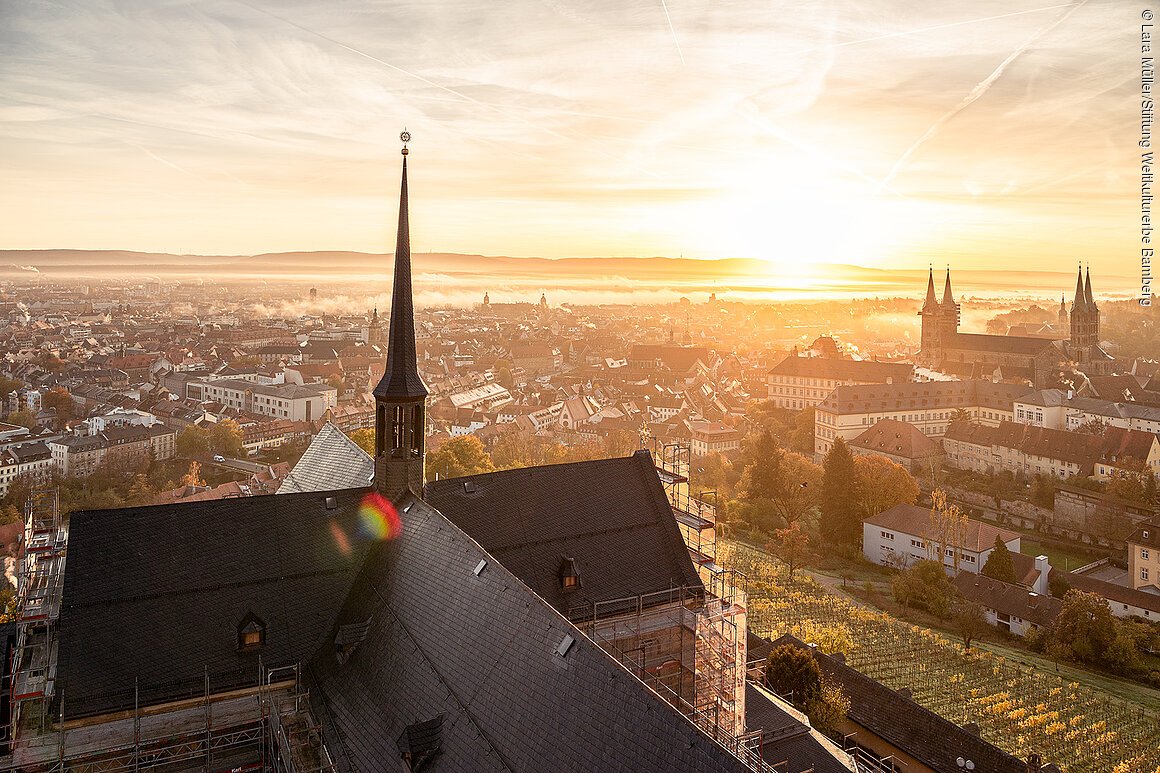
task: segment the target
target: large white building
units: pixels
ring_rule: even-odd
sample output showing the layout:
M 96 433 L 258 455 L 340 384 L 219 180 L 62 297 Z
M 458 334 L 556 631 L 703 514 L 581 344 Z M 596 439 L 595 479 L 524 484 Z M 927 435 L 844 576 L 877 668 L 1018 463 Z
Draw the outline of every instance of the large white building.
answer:
M 921 560 L 939 560 L 938 538 L 930 509 L 908 504 L 901 504 L 866 519 L 863 524 L 863 553 L 868 560 L 883 566 L 903 568 Z M 994 549 L 996 537 L 1000 537 L 1013 556 L 1020 552 L 1020 537 L 1017 533 L 968 518 L 965 530 L 953 540 L 956 544 L 944 546 L 941 561 L 949 574 L 954 573 L 956 551 L 959 571 L 979 572 Z M 1045 593 L 1047 577 L 1045 572 L 1042 581 Z
M 225 407 L 254 414 L 285 418 L 295 421 L 313 421 L 321 418 L 327 409 L 333 409 L 337 404 L 337 389 L 327 385 L 261 384 L 241 379 L 223 379 L 200 382 L 200 400 L 220 403 Z
M 826 455 L 839 435 L 848 441 L 883 419 L 892 419 L 913 425 L 928 437 L 942 437 L 955 411 L 961 409 L 976 423 L 997 427 L 1003 420 L 1012 421 L 1015 400 L 1032 390 L 1026 386 L 978 380 L 847 386 L 838 386 L 815 408 L 815 454 L 819 457 Z
M 818 357 L 804 357 L 791 355 L 782 360 L 770 370 L 767 377 L 768 397 L 776 406 L 789 409 L 803 409 L 817 405 L 839 386 L 873 384 L 894 384 L 912 382 L 914 378 L 914 369 L 912 364 L 849 360 Z

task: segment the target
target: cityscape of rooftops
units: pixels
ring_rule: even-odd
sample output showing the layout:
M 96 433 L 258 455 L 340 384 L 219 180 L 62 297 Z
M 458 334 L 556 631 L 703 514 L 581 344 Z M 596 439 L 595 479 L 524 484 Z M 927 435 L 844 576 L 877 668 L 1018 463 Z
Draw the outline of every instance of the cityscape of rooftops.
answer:
M 289 0 L 29 0 L 0 10 L 0 556 L 0 773 L 368 773 L 372 771 L 660 771 L 784 773 L 1160 773 L 1160 328 L 1152 298 L 1154 10 L 1143 2 L 712 2 Z

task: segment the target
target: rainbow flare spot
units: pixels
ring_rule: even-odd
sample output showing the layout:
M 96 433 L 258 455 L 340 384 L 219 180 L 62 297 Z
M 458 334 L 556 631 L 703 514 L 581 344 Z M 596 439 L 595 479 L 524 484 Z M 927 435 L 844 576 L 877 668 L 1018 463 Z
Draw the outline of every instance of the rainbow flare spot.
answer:
M 377 491 L 367 494 L 361 501 L 358 512 L 360 536 L 370 539 L 379 540 L 388 540 L 396 538 L 402 532 L 402 522 L 396 509 L 390 501 Z

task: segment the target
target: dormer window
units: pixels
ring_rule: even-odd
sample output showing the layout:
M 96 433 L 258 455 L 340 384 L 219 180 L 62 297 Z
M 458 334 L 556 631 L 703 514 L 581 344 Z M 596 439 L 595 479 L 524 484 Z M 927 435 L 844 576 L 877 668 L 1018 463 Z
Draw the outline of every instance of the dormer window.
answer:
M 237 633 L 237 647 L 239 651 L 244 652 L 256 651 L 265 644 L 266 630 L 264 622 L 250 611 L 239 623 Z
M 565 557 L 562 561 L 559 573 L 560 582 L 560 586 L 563 590 L 568 591 L 576 590 L 582 585 L 579 567 L 575 559 L 571 557 Z

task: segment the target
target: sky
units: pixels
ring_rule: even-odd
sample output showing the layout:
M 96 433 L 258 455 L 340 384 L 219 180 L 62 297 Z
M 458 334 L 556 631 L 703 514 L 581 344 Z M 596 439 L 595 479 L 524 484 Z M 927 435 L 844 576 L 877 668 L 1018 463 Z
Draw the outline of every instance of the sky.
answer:
M 1096 270 L 1131 276 L 1138 263 L 1139 4 L 1128 2 L 1061 3 L 991 0 L 933 3 L 893 0 L 752 2 L 727 0 L 513 0 L 509 2 L 342 0 L 0 0 L 0 249 L 81 248 L 237 255 L 296 250 L 393 251 L 402 128 L 411 132 L 409 167 L 413 250 L 541 257 L 589 256 L 756 257 L 789 275 L 826 261 L 874 267 L 1053 268 L 1088 260 Z

